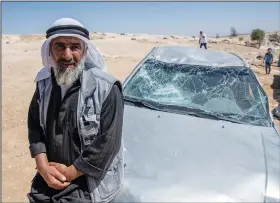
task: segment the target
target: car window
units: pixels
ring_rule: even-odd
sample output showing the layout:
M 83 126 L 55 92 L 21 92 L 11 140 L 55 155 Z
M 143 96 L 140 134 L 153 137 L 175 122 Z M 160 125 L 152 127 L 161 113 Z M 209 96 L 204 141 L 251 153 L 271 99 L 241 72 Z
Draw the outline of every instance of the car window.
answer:
M 267 112 L 265 95 L 261 94 L 260 86 L 256 80 L 252 76 L 253 73 L 246 68 L 242 67 L 237 68 L 231 67 L 218 68 L 202 66 L 193 66 L 160 62 L 152 59 L 148 59 L 139 70 L 125 85 L 124 92 L 124 97 L 136 98 L 140 100 L 151 101 L 158 104 L 162 107 L 167 108 L 172 111 L 175 108 L 186 107 L 189 109 L 198 109 L 218 114 L 228 118 L 242 121 L 249 124 L 262 125 L 269 125 L 270 121 Z

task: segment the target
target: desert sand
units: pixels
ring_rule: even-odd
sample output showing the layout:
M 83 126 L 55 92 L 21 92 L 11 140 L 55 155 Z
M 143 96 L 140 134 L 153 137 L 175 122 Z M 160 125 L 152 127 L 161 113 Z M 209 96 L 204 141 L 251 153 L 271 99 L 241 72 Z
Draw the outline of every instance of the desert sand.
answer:
M 27 202 L 26 195 L 30 188 L 31 181 L 36 172 L 34 160 L 30 157 L 27 131 L 27 115 L 29 104 L 35 88 L 34 78 L 42 66 L 40 49 L 44 39 L 44 35 L 31 35 L 27 36 L 13 35 L 3 35 L 2 38 L 2 202 Z M 91 37 L 92 41 L 100 50 L 103 55 L 106 62 L 108 72 L 122 81 L 129 75 L 132 70 L 141 60 L 154 46 L 167 45 L 174 45 L 198 47 L 198 38 L 181 36 L 158 36 L 125 34 L 103 33 L 92 33 Z M 233 52 L 241 56 L 248 61 L 256 74 L 261 84 L 268 95 L 271 109 L 278 105 L 273 94 L 273 90 L 271 86 L 275 77 L 279 75 L 280 69 L 275 62 L 272 67 L 271 75 L 265 75 L 265 71 L 261 60 L 255 59 L 259 55 L 264 55 L 266 49 L 259 49 L 245 46 L 245 42 L 249 37 L 244 35 L 244 39 L 241 43 L 238 39 L 221 38 L 217 39 L 213 38 L 208 45 L 209 49 Z

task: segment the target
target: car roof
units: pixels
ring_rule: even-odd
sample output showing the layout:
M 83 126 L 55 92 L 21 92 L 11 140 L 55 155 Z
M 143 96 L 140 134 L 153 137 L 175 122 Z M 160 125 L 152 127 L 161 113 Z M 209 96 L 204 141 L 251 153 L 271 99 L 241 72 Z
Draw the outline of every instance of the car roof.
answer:
M 147 55 L 147 59 L 153 59 L 164 62 L 169 63 L 182 64 L 195 65 L 199 65 L 217 67 L 232 67 L 236 66 L 241 67 L 249 67 L 244 60 L 240 57 L 232 53 L 218 51 L 207 49 L 203 49 L 185 46 L 157 46 L 152 49 L 152 51 Z

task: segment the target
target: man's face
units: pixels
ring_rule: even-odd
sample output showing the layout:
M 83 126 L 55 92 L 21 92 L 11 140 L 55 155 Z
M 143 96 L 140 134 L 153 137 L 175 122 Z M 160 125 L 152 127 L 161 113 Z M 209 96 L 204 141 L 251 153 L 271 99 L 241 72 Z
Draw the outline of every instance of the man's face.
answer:
M 56 80 L 57 81 L 58 85 L 71 86 L 78 78 L 84 67 L 84 56 L 85 48 L 82 40 L 79 39 L 74 37 L 58 37 L 54 39 L 53 39 L 50 46 L 50 50 L 52 55 L 53 61 L 53 68 Z
M 270 54 L 272 50 L 270 49 L 268 49 L 268 51 Z
M 51 51 L 53 58 L 54 62 L 61 68 L 69 68 L 73 69 L 77 67 L 77 66 L 81 61 L 84 51 L 84 46 L 82 40 L 79 39 L 74 37 L 58 37 L 54 39 L 53 39 L 51 43 Z

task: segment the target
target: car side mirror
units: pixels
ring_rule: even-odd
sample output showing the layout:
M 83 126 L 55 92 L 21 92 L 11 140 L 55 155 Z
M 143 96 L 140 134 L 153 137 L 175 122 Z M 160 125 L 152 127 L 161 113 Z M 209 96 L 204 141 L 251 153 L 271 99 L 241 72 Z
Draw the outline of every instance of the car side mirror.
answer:
M 279 106 L 275 108 L 274 108 L 271 113 L 272 113 L 274 119 L 279 120 L 280 120 L 280 106 Z

